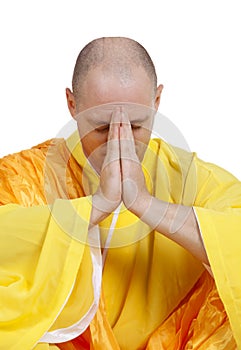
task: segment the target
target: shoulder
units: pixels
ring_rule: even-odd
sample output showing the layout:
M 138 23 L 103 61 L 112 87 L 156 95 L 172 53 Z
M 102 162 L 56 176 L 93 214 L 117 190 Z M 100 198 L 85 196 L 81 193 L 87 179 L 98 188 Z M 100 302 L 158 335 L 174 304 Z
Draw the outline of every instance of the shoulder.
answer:
M 195 158 L 195 162 L 197 167 L 202 175 L 206 177 L 212 177 L 217 183 L 222 182 L 239 182 L 239 180 L 230 172 L 226 169 L 225 169 L 214 163 L 208 162 L 202 159 L 200 159 L 196 154 Z
M 225 182 L 236 181 L 234 182 L 240 181 L 236 177 L 227 170 L 221 167 L 214 163 L 208 162 L 200 158 L 196 152 L 192 152 L 172 145 L 166 142 L 161 139 L 151 139 L 150 144 L 151 149 L 155 149 L 158 154 L 164 156 L 168 159 L 169 163 L 178 163 L 184 165 L 189 166 L 194 163 L 197 172 L 200 178 L 207 178 L 212 177 L 217 183 L 225 181 Z
M 184 171 L 185 168 L 185 173 L 189 171 L 188 170 L 196 155 L 195 153 L 173 145 L 166 142 L 162 139 L 158 138 L 155 138 L 150 140 L 149 147 L 158 157 L 162 159 L 162 161 L 169 165 L 171 167 L 176 168 L 180 168 Z
M 46 160 L 49 151 L 58 153 L 58 148 L 66 148 L 64 139 L 51 139 L 32 147 L 32 148 L 8 155 L 0 159 L 0 181 L 1 193 L 0 202 L 1 204 L 12 203 L 20 203 L 25 205 L 24 198 L 28 198 L 27 201 L 32 204 L 36 202 L 37 197 L 41 198 L 40 192 Z
M 65 141 L 62 139 L 51 139 L 32 147 L 29 149 L 23 150 L 19 152 L 7 155 L 0 159 L 0 171 L 2 176 L 3 171 L 9 174 L 11 173 L 15 174 L 20 172 L 18 171 L 22 168 L 26 169 L 26 167 L 30 166 L 35 167 L 40 163 L 38 162 L 44 161 L 50 149 L 53 150 L 65 145 Z
M 16 173 L 19 169 L 18 167 L 27 163 L 33 163 L 34 161 L 34 157 L 44 157 L 52 141 L 53 140 L 48 140 L 46 141 L 33 147 L 29 149 L 22 150 L 19 152 L 13 153 L 5 156 L 0 159 L 0 171 L 7 170 L 10 172 Z
M 241 182 L 233 175 L 228 171 L 217 165 L 203 160 L 199 158 L 196 152 L 190 152 L 177 147 L 175 147 L 159 139 L 155 139 L 150 142 L 150 147 L 156 151 L 164 164 L 171 170 L 169 173 L 169 179 L 173 178 L 173 184 L 177 183 L 177 178 L 181 176 L 183 183 L 183 197 L 188 206 L 194 201 L 196 205 L 205 206 L 209 205 L 211 206 L 216 205 L 224 206 L 228 198 L 233 200 L 241 195 Z

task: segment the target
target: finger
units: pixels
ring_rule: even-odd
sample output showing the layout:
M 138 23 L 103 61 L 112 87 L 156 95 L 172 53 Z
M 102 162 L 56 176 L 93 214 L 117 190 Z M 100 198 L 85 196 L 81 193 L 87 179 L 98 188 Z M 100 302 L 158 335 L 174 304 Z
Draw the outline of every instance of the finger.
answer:
M 110 123 L 110 126 L 108 136 L 108 141 L 112 139 L 119 139 L 119 130 L 121 119 L 121 112 L 120 108 L 117 108 L 113 111 Z
M 120 146 L 119 142 L 120 132 L 120 124 L 121 114 L 120 109 L 117 109 L 113 111 L 113 112 L 111 120 L 110 125 L 108 136 L 107 145 L 106 156 L 104 161 L 104 165 L 110 164 L 112 162 L 116 160 L 119 160 L 120 156 Z
M 131 123 L 130 123 L 128 114 L 123 108 L 121 111 L 121 120 L 122 134 L 123 138 L 131 140 L 134 142 L 134 140 L 132 130 Z
M 121 158 L 124 159 L 136 159 L 137 157 L 135 147 L 135 142 L 130 122 L 127 113 L 124 111 L 122 111 L 121 116 L 120 137 L 120 150 Z

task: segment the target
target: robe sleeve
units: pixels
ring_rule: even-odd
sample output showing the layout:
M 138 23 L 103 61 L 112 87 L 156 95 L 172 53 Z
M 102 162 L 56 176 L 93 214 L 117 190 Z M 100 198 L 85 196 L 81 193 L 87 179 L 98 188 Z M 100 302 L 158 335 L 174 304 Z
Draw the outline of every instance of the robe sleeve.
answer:
M 73 288 L 79 268 L 83 261 L 84 252 L 89 248 L 86 243 L 91 209 L 91 197 L 85 197 L 72 200 L 57 199 L 51 206 L 41 205 L 26 208 L 16 204 L 8 204 L 0 207 L 0 350 L 25 349 L 32 349 L 43 335 L 48 331 L 62 310 Z M 92 296 L 91 283 L 86 283 L 81 286 L 84 295 L 88 294 Z M 79 310 L 79 318 L 86 312 L 86 305 L 83 305 L 84 310 Z M 88 300 L 90 305 L 94 300 Z
M 198 190 L 194 209 L 196 213 L 197 218 L 212 271 L 214 276 L 218 291 L 226 310 L 238 348 L 241 348 L 241 274 L 240 270 L 241 264 L 241 183 L 232 175 L 220 168 L 211 164 L 205 163 L 197 160 L 197 175 L 202 186 Z

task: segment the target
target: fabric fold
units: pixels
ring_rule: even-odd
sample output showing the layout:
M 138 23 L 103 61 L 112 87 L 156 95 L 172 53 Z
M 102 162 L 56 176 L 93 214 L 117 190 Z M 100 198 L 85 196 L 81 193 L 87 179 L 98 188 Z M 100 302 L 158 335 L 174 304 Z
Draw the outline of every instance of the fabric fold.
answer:
M 36 340 L 40 338 L 50 327 L 59 313 L 67 297 L 71 290 L 83 256 L 87 237 L 89 216 L 91 207 L 89 197 L 71 201 L 56 200 L 52 207 L 44 206 L 26 208 L 16 205 L 7 205 L 0 207 L 1 247 L 1 253 L 0 274 L 1 278 L 0 297 L 0 319 L 1 323 L 0 336 L 1 340 L 0 349 L 16 349 L 23 348 L 30 349 L 36 344 Z M 75 221 L 75 227 L 71 224 L 67 232 L 68 227 L 63 228 L 63 223 L 58 222 L 58 218 L 62 217 L 71 207 L 72 215 L 77 217 Z M 13 274 L 22 277 L 17 280 L 12 278 Z M 14 255 L 18 263 L 12 259 Z M 83 209 L 83 201 L 86 202 Z
M 241 294 L 240 275 L 241 257 L 240 253 L 241 249 L 241 209 L 231 209 L 223 211 L 212 210 L 203 208 L 195 207 L 195 209 L 202 232 L 203 239 L 211 267 L 216 283 L 219 294 L 223 302 L 231 324 L 237 344 L 241 349 Z

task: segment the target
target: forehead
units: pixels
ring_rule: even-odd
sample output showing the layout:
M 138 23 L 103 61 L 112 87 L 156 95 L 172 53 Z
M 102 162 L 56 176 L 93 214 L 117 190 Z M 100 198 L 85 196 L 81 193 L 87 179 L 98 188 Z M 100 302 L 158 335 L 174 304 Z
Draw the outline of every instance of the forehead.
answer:
M 79 99 L 79 110 L 82 111 L 99 105 L 108 104 L 112 104 L 117 102 L 122 103 L 134 103 L 149 106 L 151 106 L 153 102 L 153 86 L 149 78 L 143 68 L 139 67 L 140 68 L 134 68 L 130 79 L 122 79 L 122 76 L 109 73 L 104 71 L 99 68 L 94 69 L 89 72 L 82 86 L 82 93 Z
M 131 122 L 141 123 L 145 123 L 149 119 L 154 116 L 156 112 L 153 108 L 143 105 L 132 103 L 115 102 L 97 106 L 83 111 L 78 114 L 77 118 L 76 118 L 78 122 L 88 122 L 95 126 L 103 124 L 109 124 L 111 120 L 113 113 L 121 108 L 123 113 L 127 114 L 128 118 Z

